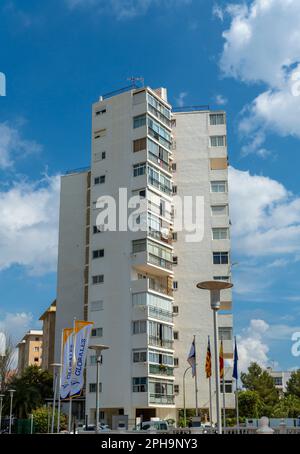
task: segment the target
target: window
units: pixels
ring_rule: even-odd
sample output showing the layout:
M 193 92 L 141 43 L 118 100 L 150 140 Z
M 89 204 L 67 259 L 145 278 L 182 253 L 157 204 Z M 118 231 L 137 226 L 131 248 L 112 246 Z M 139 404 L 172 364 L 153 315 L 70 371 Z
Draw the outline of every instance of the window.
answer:
M 155 121 L 150 117 L 148 117 L 148 131 L 149 135 L 155 139 L 164 146 L 169 149 L 170 149 L 171 145 L 171 136 L 169 132 L 163 127 L 158 123 Z
M 132 245 L 132 252 L 135 253 L 142 252 L 146 250 L 146 239 L 143 239 L 139 240 L 133 240 Z
M 211 192 L 216 193 L 223 193 L 227 192 L 227 181 L 212 181 L 211 184 Z
M 177 164 L 176 163 L 172 163 L 172 167 L 171 165 L 172 169 L 173 170 L 171 171 L 176 172 L 177 168 Z
M 218 215 L 227 215 L 228 213 L 228 205 L 215 205 L 211 207 L 212 214 L 213 216 Z
M 179 394 L 179 389 L 180 389 L 178 384 L 175 384 L 174 387 L 174 394 Z
M 101 154 L 102 160 L 106 159 L 106 151 L 103 151 Z
M 103 328 L 101 327 L 97 328 L 93 328 L 91 331 L 91 336 L 94 337 L 102 337 L 103 335 Z
M 177 232 L 172 232 L 172 239 L 173 241 L 177 241 L 178 237 L 178 236 Z
M 133 334 L 137 334 L 146 333 L 147 329 L 147 322 L 144 320 L 139 320 L 137 321 L 133 321 L 133 325 L 132 323 L 133 329 Z
M 38 362 L 39 360 L 38 356 L 37 358 L 36 356 L 34 359 L 35 362 Z
M 223 281 L 228 282 L 230 281 L 230 277 L 228 276 L 214 276 L 213 279 L 217 281 Z
M 99 300 L 100 301 L 92 301 L 90 304 L 90 308 L 91 312 L 93 312 L 103 310 L 103 301 Z
M 143 363 L 147 361 L 147 352 L 145 351 L 134 351 L 133 354 L 133 361 L 134 363 L 138 363 L 142 362 Z
M 228 264 L 229 262 L 229 252 L 214 252 L 213 255 L 213 264 L 217 265 L 224 264 Z
M 172 119 L 171 122 L 171 126 L 172 128 L 176 127 L 176 119 Z
M 179 312 L 179 306 L 175 305 L 174 307 L 173 305 L 173 314 L 178 314 Z
M 213 240 L 225 240 L 229 238 L 229 229 L 227 228 L 213 228 L 212 231 Z
M 282 377 L 273 377 L 275 387 L 276 386 L 283 386 L 283 382 Z
M 34 351 L 37 352 L 39 351 L 39 347 L 34 347 Z
M 134 152 L 138 152 L 141 151 L 146 150 L 146 145 L 147 141 L 146 138 L 141 138 L 143 139 L 138 139 L 133 142 L 133 150 Z
M 101 110 L 97 110 L 95 113 L 96 116 L 104 115 L 107 111 L 106 108 L 102 108 Z
M 232 381 L 230 380 L 225 380 L 225 393 L 227 394 L 232 393 Z M 223 393 L 223 379 L 221 379 L 220 388 L 220 392 Z
M 96 393 L 97 390 L 96 383 L 90 383 L 89 386 L 89 392 L 92 393 Z M 99 392 L 102 392 L 102 383 L 99 382 Z
M 132 380 L 132 391 L 135 392 L 147 392 L 147 378 L 145 377 L 134 377 Z
M 39 342 L 40 340 L 40 338 L 39 337 L 35 337 L 35 341 Z
M 177 256 L 173 256 L 173 264 L 176 265 L 178 264 L 178 257 Z
M 232 340 L 232 327 L 219 327 L 219 339 L 224 341 L 228 341 Z
M 178 288 L 178 281 L 173 281 L 173 290 L 177 290 Z
M 174 185 L 172 187 L 172 192 L 173 194 L 177 194 L 177 187 L 178 186 Z
M 179 332 L 178 331 L 174 331 L 174 340 L 179 340 Z
M 104 281 L 104 275 L 94 275 L 96 276 L 92 276 L 92 282 L 94 285 L 97 284 L 102 284 Z
M 174 367 L 179 367 L 179 358 L 177 357 L 175 358 L 174 359 Z
M 104 257 L 104 249 L 100 249 L 98 250 L 94 250 L 93 253 L 93 259 L 95 259 L 99 258 Z
M 226 136 L 211 136 L 210 139 L 210 143 L 211 147 L 222 147 L 226 146 Z
M 146 163 L 141 163 L 133 166 L 133 176 L 135 177 L 143 175 L 146 173 Z
M 210 114 L 210 125 L 221 125 L 225 124 L 225 115 L 222 113 L 218 114 Z
M 96 177 L 94 180 L 94 184 L 96 184 L 94 185 L 101 184 L 105 183 L 105 177 L 106 179 L 105 175 L 101 175 L 103 176 Z
M 106 136 L 106 129 L 100 129 L 102 130 L 95 131 L 94 134 L 94 139 L 98 139 Z
M 138 128 L 142 126 L 146 125 L 146 115 L 144 114 L 142 115 L 141 115 L 134 117 L 133 122 L 133 128 Z

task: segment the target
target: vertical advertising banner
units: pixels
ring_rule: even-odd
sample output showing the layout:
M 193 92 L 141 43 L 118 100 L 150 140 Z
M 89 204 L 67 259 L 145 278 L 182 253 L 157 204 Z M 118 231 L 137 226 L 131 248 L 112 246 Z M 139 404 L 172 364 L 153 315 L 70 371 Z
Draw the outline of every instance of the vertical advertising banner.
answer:
M 89 338 L 91 333 L 93 322 L 79 321 L 76 320 L 75 323 L 75 357 L 74 361 L 75 363 L 72 372 L 71 385 L 71 389 L 70 396 L 79 395 L 83 387 L 84 381 L 84 371 L 86 360 L 87 355 Z
M 63 343 L 62 348 L 62 367 L 61 386 L 60 393 L 61 399 L 65 399 L 69 396 L 71 388 L 71 381 L 73 361 L 73 355 L 74 333 L 74 329 L 70 328 L 63 329 L 62 342 Z

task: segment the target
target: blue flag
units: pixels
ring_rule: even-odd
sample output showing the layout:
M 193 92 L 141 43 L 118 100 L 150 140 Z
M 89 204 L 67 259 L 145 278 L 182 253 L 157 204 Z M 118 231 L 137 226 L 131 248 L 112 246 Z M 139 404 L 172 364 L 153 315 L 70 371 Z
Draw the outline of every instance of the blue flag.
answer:
M 238 353 L 236 339 L 235 337 L 235 344 L 234 357 L 234 361 L 233 372 L 232 377 L 238 380 Z
M 196 354 L 195 343 L 195 339 L 194 339 L 191 346 L 189 354 L 187 360 L 190 365 L 192 368 L 192 376 L 195 377 L 196 371 Z

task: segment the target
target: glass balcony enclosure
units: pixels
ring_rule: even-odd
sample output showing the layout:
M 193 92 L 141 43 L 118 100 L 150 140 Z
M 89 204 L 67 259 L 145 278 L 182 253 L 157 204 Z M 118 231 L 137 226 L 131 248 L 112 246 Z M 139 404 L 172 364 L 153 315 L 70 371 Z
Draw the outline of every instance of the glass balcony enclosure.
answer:
M 150 293 L 144 292 L 142 293 L 136 293 L 132 295 L 132 302 L 133 306 L 142 306 L 147 307 L 148 311 L 148 317 L 172 323 L 173 319 L 172 302 L 168 299 L 163 298 L 157 295 L 152 294 Z
M 168 270 L 172 270 L 173 258 L 172 254 L 172 250 L 166 247 L 157 244 L 150 240 L 144 239 L 134 240 L 132 243 L 132 253 L 134 254 L 142 252 L 147 251 L 147 261 L 153 265 L 168 269 Z

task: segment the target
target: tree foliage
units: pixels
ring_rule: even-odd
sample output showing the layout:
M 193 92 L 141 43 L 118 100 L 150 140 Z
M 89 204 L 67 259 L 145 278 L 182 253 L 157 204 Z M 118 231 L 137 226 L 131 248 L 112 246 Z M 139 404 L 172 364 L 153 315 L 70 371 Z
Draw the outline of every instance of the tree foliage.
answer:
M 296 371 L 292 372 L 291 377 L 287 383 L 287 389 L 286 394 L 288 395 L 292 395 L 298 397 L 300 400 L 300 369 L 299 369 Z
M 36 366 L 29 366 L 22 374 L 20 377 L 15 377 L 9 382 L 9 387 L 15 390 L 13 401 L 13 414 L 19 418 L 27 418 L 30 413 L 35 409 L 36 409 L 44 404 L 46 398 L 51 398 L 53 393 L 52 387 L 53 385 L 53 380 L 48 371 L 41 370 Z M 8 413 L 9 399 L 8 392 L 5 401 L 5 409 Z
M 253 390 L 240 391 L 238 395 L 239 405 L 239 411 L 240 417 L 251 418 L 260 418 L 263 414 L 264 405 L 262 400 L 258 392 Z
M 34 424 L 35 433 L 47 433 L 50 428 L 51 423 L 52 419 L 52 410 L 45 407 L 41 407 L 36 409 L 32 411 Z M 66 415 L 62 414 L 60 416 L 60 430 L 65 430 L 67 427 L 67 419 Z M 57 424 L 58 414 L 55 410 L 55 418 L 54 431 L 56 432 L 57 428 Z

